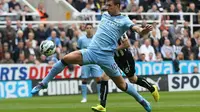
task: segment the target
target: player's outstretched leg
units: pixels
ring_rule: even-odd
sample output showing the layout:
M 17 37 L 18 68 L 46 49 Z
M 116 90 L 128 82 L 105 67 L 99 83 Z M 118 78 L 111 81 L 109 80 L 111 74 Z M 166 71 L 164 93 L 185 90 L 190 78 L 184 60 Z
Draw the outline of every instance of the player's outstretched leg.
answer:
M 149 90 L 152 94 L 154 98 L 154 99 L 156 102 L 159 101 L 160 97 L 157 87 L 157 86 L 150 83 L 144 78 L 142 77 L 137 77 L 135 74 L 135 62 L 133 58 L 132 54 L 129 50 L 125 50 L 127 51 L 124 51 L 124 55 L 120 56 L 115 55 L 115 60 L 120 69 L 123 71 L 128 78 L 131 83 L 139 85 Z
M 60 61 L 57 62 L 53 67 L 48 74 L 42 81 L 42 82 L 37 85 L 33 88 L 31 92 L 32 94 L 36 94 L 42 89 L 46 88 L 48 84 L 49 81 L 51 80 L 58 74 L 69 64 L 82 64 L 82 55 L 80 51 L 75 51 L 73 52 L 72 52 L 64 56 L 64 58 Z
M 136 84 L 141 86 L 147 89 L 151 92 L 153 96 L 155 101 L 158 102 L 160 98 L 159 92 L 158 91 L 157 86 L 150 83 L 144 78 L 142 77 L 138 77 L 135 75 L 131 77 L 129 77 L 129 81 Z
M 100 95 L 101 83 L 101 79 L 102 78 L 98 77 L 96 79 L 97 86 L 96 86 L 98 97 L 99 102 L 100 100 Z
M 106 107 L 105 109 L 106 105 L 108 90 L 108 81 L 109 77 L 107 75 L 103 74 L 102 77 L 102 79 L 100 89 L 100 104 L 99 104 L 96 106 L 92 106 L 91 109 L 96 112 L 106 112 Z
M 144 107 L 147 112 L 151 112 L 151 107 L 150 103 L 141 96 L 136 90 L 134 86 L 130 83 L 126 83 L 122 76 L 119 76 L 115 77 L 111 77 L 111 78 L 114 82 L 118 88 L 130 95 L 135 98 L 137 102 L 138 102 Z
M 83 103 L 87 102 L 87 82 L 85 78 L 84 80 L 83 78 L 81 87 L 82 93 L 82 98 L 81 103 Z

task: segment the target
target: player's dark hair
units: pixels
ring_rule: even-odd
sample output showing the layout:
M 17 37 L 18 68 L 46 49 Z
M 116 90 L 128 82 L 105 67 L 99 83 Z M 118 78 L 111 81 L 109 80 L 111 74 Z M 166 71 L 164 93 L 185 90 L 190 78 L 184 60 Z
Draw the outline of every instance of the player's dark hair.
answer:
M 88 23 L 84 26 L 87 27 L 88 26 L 92 26 L 93 28 L 93 24 L 92 23 Z
M 112 2 L 116 5 L 119 5 L 119 7 L 121 3 L 120 0 L 106 0 L 109 1 L 114 1 Z

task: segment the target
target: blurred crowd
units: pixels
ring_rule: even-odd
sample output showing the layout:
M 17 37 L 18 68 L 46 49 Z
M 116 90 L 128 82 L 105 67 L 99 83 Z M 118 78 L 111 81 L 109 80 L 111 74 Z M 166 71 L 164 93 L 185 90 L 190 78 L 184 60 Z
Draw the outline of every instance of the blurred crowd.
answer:
M 149 35 L 142 37 L 135 32 L 128 31 L 127 34 L 130 41 L 131 45 L 130 49 L 133 55 L 133 57 L 136 61 L 149 62 L 156 62 L 166 60 L 200 60 L 200 32 L 199 28 L 195 28 L 192 33 L 189 24 L 189 20 L 187 16 L 182 16 L 181 12 L 198 12 L 199 0 L 192 1 L 188 2 L 183 0 L 143 0 L 122 0 L 122 11 L 131 12 L 153 12 L 157 13 L 164 12 L 179 12 L 181 14 L 179 16 L 165 16 L 161 23 L 160 27 L 155 21 L 153 24 L 153 29 Z M 33 64 L 45 63 L 52 64 L 63 57 L 64 55 L 73 51 L 77 50 L 77 41 L 79 37 L 86 34 L 85 24 L 72 24 L 68 25 L 60 23 L 56 24 L 27 24 L 27 27 L 22 27 L 20 18 L 17 18 L 16 27 L 12 26 L 12 19 L 8 17 L 6 19 L 6 27 L 1 29 L 0 30 L 0 63 L 35 63 Z M 104 0 L 95 1 L 91 0 L 86 1 L 80 0 L 67 0 L 78 10 L 84 12 L 94 11 L 98 12 L 105 3 Z M 56 54 L 49 57 L 42 55 L 39 51 L 39 46 L 42 41 L 47 39 L 52 40 L 56 43 L 57 48 L 56 50 Z M 6 10 L 5 6 L 8 5 L 7 12 L 15 11 L 17 6 L 21 10 L 26 10 L 23 8 L 21 8 L 20 3 L 18 6 L 16 1 L 12 0 L 8 3 L 2 2 L 5 0 L 1 0 L 0 11 L 1 14 L 1 9 Z M 142 27 L 147 24 L 146 20 L 152 19 L 154 20 L 159 18 L 155 15 L 145 16 L 138 15 L 136 16 L 130 16 L 130 17 L 134 24 L 138 20 L 143 20 Z M 38 4 L 38 9 L 42 14 L 46 19 L 48 16 L 45 12 L 42 4 Z M 166 19 L 173 20 L 173 26 L 167 26 Z M 182 19 L 185 21 L 182 27 L 178 25 L 177 20 L 179 20 Z M 200 22 L 198 16 L 195 16 L 193 21 L 196 23 Z M 9 4 L 14 1 L 15 5 L 11 8 Z M 43 18 L 41 15 L 41 19 Z

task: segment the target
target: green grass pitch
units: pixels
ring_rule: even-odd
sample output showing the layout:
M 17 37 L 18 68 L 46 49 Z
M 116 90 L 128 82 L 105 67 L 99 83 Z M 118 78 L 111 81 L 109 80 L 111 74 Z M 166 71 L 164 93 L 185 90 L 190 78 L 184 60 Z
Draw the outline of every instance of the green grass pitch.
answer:
M 88 102 L 86 103 L 80 103 L 81 97 L 80 95 L 70 96 L 58 96 L 38 97 L 29 98 L 11 99 L 0 99 L 0 112 L 92 112 L 91 107 L 92 106 L 98 104 L 97 96 L 98 95 L 94 94 L 92 95 L 88 95 Z M 154 102 L 153 98 L 150 93 L 146 92 L 142 92 L 141 94 L 148 100 L 149 100 L 151 104 L 153 109 L 152 112 L 200 112 L 200 91 L 194 91 L 192 92 L 160 92 L 161 97 L 160 102 L 156 103 L 157 102 Z M 107 108 L 107 112 L 145 112 L 145 110 L 131 97 L 124 93 L 111 93 L 108 97 Z

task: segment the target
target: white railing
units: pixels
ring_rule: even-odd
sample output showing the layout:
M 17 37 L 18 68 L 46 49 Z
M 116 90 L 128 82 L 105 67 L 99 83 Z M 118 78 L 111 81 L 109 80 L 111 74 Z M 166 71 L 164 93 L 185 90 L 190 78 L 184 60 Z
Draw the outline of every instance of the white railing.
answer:
M 73 13 L 74 20 L 70 21 L 25 21 L 25 16 L 23 16 L 23 19 L 22 24 L 24 25 L 29 23 L 36 24 L 44 23 L 47 24 L 51 23 L 52 24 L 56 24 L 60 23 L 67 24 L 76 24 L 78 25 L 80 23 L 93 23 L 95 27 L 96 26 L 97 26 L 99 22 L 100 21 L 96 19 L 97 14 L 98 15 L 102 15 L 99 13 L 81 13 L 77 12 L 79 13 Z M 161 21 L 163 16 L 176 15 L 181 15 L 178 13 L 139 13 L 141 14 L 135 13 L 121 13 L 128 16 L 129 15 L 158 15 L 158 20 L 146 20 L 147 23 L 150 23 L 157 22 L 159 27 L 161 25 Z M 191 30 L 191 35 L 193 31 L 193 27 L 200 27 L 200 24 L 193 24 L 193 17 L 194 15 L 198 16 L 197 15 L 196 13 L 182 13 L 183 16 L 189 16 L 191 21 L 189 23 Z M 90 16 L 93 18 L 90 20 L 82 20 L 76 18 L 80 17 L 82 16 Z M 178 25 L 179 26 L 183 26 L 184 20 L 179 20 L 177 21 Z M 166 21 L 168 24 L 168 26 L 171 26 L 173 22 L 172 20 L 166 20 Z M 140 25 L 143 21 L 144 20 L 137 20 L 136 23 Z M 33 15 L 38 16 L 38 14 L 36 13 L 29 13 L 26 15 Z M 8 13 L 8 14 L 5 15 L 14 16 L 17 14 L 13 14 Z M 7 22 L 3 21 L 0 21 L 0 24 L 4 24 Z M 15 21 L 11 22 L 14 24 L 17 22 Z M 5 27 L 5 25 L 1 25 L 0 27 Z

